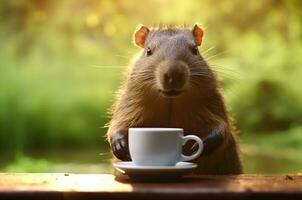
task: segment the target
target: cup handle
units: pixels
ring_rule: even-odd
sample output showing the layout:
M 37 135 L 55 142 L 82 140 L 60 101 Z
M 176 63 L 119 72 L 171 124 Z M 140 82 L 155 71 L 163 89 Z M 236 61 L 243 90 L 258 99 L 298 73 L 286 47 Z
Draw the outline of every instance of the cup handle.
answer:
M 192 140 L 196 141 L 198 145 L 198 149 L 193 155 L 189 156 L 188 156 L 181 154 L 181 161 L 188 161 L 196 159 L 198 157 L 199 157 L 203 150 L 203 142 L 198 136 L 192 135 L 182 136 L 183 141 L 183 145 L 185 145 L 186 142 L 190 140 Z

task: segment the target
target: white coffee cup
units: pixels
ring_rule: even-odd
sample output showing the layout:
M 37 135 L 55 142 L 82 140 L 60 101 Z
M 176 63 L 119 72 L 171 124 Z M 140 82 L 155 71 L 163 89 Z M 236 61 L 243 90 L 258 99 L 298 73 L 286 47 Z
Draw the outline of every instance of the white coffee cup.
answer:
M 181 128 L 129 128 L 129 149 L 132 160 L 135 165 L 144 166 L 174 166 L 177 162 L 184 161 L 189 161 L 194 159 L 198 157 L 202 152 L 203 148 L 203 144 L 202 140 L 198 137 L 194 135 L 183 135 L 184 130 Z M 192 156 L 187 156 L 182 154 L 182 146 L 189 140 L 195 140 L 198 145 L 198 149 Z

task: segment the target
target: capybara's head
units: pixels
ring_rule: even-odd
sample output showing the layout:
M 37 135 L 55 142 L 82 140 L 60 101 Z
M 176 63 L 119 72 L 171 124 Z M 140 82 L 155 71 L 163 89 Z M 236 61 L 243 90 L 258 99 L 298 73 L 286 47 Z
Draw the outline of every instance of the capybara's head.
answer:
M 202 29 L 197 24 L 192 28 L 158 28 L 150 29 L 144 26 L 140 26 L 134 33 L 134 40 L 135 44 L 144 49 L 136 62 L 131 74 L 130 80 L 141 80 L 136 82 L 139 83 L 138 87 L 149 90 L 154 90 L 164 97 L 175 97 L 181 95 L 182 93 L 195 87 L 201 87 L 202 78 L 205 77 L 209 69 L 199 52 L 198 48 L 201 44 L 203 35 Z

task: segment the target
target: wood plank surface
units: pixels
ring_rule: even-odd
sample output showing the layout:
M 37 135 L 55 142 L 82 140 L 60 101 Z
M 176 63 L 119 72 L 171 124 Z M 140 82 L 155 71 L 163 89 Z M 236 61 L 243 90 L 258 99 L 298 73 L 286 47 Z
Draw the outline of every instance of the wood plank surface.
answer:
M 30 199 L 91 199 L 187 199 L 275 199 L 302 199 L 302 175 L 269 176 L 253 175 L 227 176 L 187 176 L 178 182 L 166 183 L 144 183 L 131 181 L 125 176 L 114 177 L 112 174 L 51 174 L 47 173 L 43 174 L 35 173 L 0 173 L 0 199 L 11 199 L 15 198 Z

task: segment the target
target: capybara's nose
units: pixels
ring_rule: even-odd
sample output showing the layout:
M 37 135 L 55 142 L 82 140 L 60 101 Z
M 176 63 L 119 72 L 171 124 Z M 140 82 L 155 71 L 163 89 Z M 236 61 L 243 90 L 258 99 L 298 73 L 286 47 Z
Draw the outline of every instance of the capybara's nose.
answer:
M 168 91 L 173 90 L 182 90 L 188 78 L 188 68 L 186 64 L 182 62 L 171 62 L 173 63 L 169 63 L 169 67 L 168 65 L 165 72 L 163 72 L 163 89 Z

